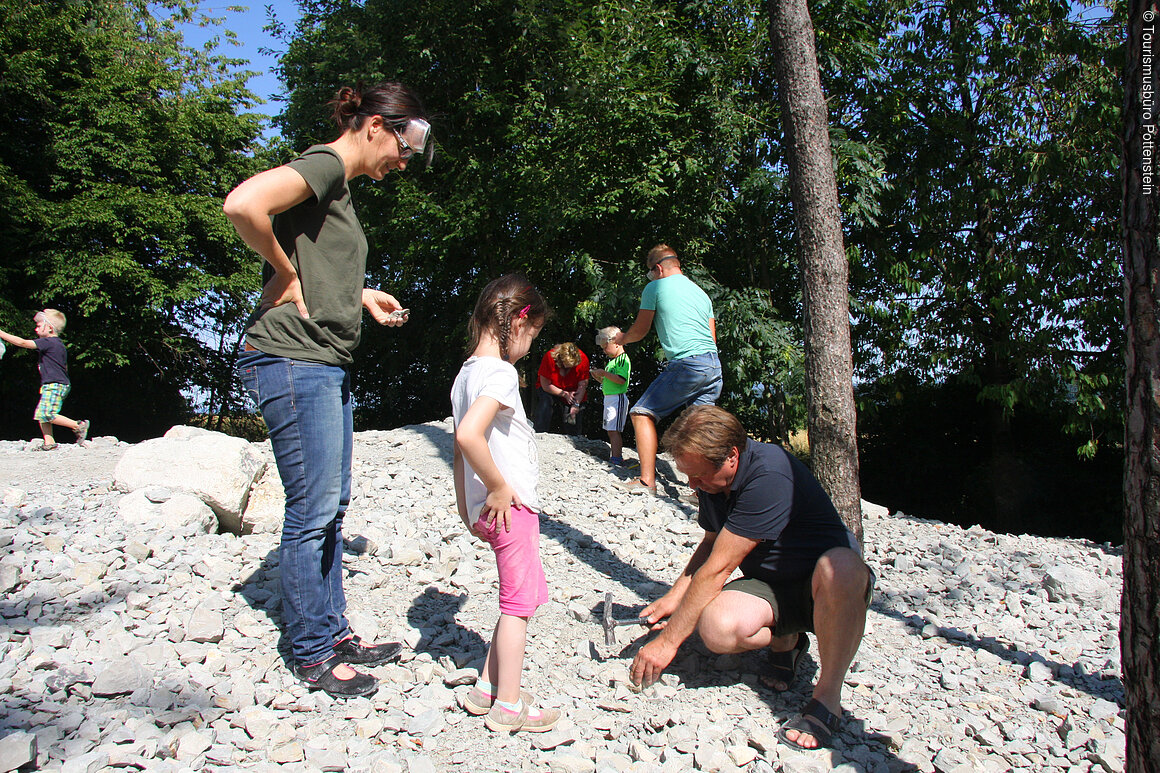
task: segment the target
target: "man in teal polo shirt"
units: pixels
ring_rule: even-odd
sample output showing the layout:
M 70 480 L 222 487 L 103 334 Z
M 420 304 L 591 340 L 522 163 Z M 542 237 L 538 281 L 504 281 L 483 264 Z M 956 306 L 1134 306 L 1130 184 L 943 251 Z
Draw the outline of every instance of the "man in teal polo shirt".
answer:
M 648 334 L 655 320 L 658 338 L 669 363 L 630 410 L 640 463 L 640 476 L 617 485 L 633 493 L 656 493 L 655 465 L 658 441 L 656 425 L 664 417 L 689 405 L 714 405 L 722 390 L 722 373 L 716 345 L 716 329 L 712 303 L 704 291 L 683 274 L 676 252 L 669 245 L 659 244 L 649 251 L 646 260 L 650 281 L 644 289 L 637 318 L 628 330 L 617 335 L 614 342 L 622 345 L 640 341 Z

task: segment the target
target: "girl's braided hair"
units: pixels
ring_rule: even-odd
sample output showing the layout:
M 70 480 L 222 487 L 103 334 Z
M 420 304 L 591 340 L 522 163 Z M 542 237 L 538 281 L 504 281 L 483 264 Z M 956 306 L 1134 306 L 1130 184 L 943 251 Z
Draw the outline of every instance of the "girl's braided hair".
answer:
M 542 324 L 549 314 L 548 306 L 540 294 L 522 274 L 507 274 L 489 283 L 480 294 L 468 326 L 468 343 L 466 354 L 469 358 L 478 346 L 483 332 L 490 331 L 498 341 L 502 358 L 507 361 L 512 318 L 526 317 L 536 324 Z

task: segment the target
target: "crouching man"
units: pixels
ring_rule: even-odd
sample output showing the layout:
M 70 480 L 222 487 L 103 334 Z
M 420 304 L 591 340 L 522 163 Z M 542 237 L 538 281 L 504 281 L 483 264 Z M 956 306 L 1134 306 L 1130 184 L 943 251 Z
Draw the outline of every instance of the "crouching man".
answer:
M 674 658 L 681 643 L 696 629 L 706 646 L 716 653 L 737 653 L 764 648 L 769 650 L 769 672 L 761 681 L 776 692 L 788 689 L 809 642 L 808 630 L 817 635 L 819 672 L 811 701 L 777 733 L 781 742 L 801 750 L 829 746 L 840 720 L 842 682 L 860 643 L 875 577 L 862 559 L 857 541 L 844 525 L 831 501 L 807 467 L 780 446 L 750 440 L 737 417 L 715 406 L 694 406 L 682 414 L 664 434 L 663 444 L 698 495 L 700 526 L 705 529 L 704 537 L 669 592 L 641 611 L 661 632 L 635 655 L 631 673 L 634 684 L 653 684 Z M 725 583 L 738 566 L 744 577 Z

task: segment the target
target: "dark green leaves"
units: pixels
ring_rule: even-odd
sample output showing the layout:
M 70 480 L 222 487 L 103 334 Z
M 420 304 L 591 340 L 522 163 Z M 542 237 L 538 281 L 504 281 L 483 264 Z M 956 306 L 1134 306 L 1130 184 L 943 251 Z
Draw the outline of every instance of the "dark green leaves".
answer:
M 252 154 L 260 120 L 236 111 L 255 100 L 229 59 L 183 47 L 175 23 L 197 18 L 196 5 L 183 2 L 122 2 L 22 3 L 5 1 L 0 4 L 0 122 L 6 140 L 0 148 L 0 246 L 6 258 L 0 274 L 0 327 L 25 333 L 30 310 L 52 305 L 70 317 L 66 335 L 78 387 L 72 400 L 108 431 L 132 437 L 180 419 L 181 390 L 217 389 L 229 393 L 230 373 L 205 367 L 208 360 L 221 358 L 220 324 L 232 325 L 257 287 L 258 260 L 238 240 L 219 210 L 224 193 L 265 163 Z M 34 396 L 35 381 L 4 380 L 5 404 L 22 407 L 25 400 L 8 395 Z M 132 406 L 116 396 L 137 390 L 152 397 L 156 407 Z M 6 428 L 27 424 L 24 411 L 4 418 Z

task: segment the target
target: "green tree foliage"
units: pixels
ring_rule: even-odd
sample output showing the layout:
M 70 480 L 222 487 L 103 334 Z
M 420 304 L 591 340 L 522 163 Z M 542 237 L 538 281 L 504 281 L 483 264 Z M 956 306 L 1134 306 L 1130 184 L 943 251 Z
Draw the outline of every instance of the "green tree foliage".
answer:
M 956 414 L 982 425 L 961 428 L 977 438 L 971 478 L 998 524 L 1016 530 L 1036 515 L 1031 491 L 1048 484 L 1026 453 L 1031 438 L 1019 436 L 1047 418 L 1078 436 L 1081 457 L 1091 459 L 1101 445 L 1115 457 L 1122 425 L 1123 334 L 1117 297 L 1122 278 L 1116 251 L 1116 127 L 1119 122 L 1120 12 L 1050 0 L 972 3 L 953 1 L 938 4 L 909 4 L 883 45 L 882 60 L 854 108 L 885 151 L 884 180 L 889 188 L 879 198 L 883 215 L 875 226 L 853 229 L 850 240 L 860 251 L 852 275 L 857 294 L 859 366 L 874 388 L 864 390 L 861 425 L 871 431 L 864 458 L 892 445 L 882 430 L 899 431 L 889 419 L 879 420 L 874 394 L 923 405 L 931 395 L 962 395 L 956 384 L 968 386 L 982 406 L 978 413 L 965 406 Z M 952 511 L 967 494 L 948 487 L 946 507 Z M 891 459 L 892 465 L 928 464 L 930 456 Z M 1114 457 L 1097 465 L 1104 470 L 1118 463 Z M 1064 478 L 1073 477 L 1057 465 L 1055 475 Z M 1104 492 L 1116 492 L 1110 478 Z
M 137 438 L 167 427 L 187 409 L 181 390 L 229 395 L 230 338 L 238 333 L 238 317 L 257 285 L 257 267 L 220 212 L 221 199 L 234 184 L 260 166 L 251 153 L 260 128 L 260 117 L 236 112 L 255 102 L 235 61 L 184 47 L 177 25 L 197 21 L 196 5 L 178 0 L 164 2 L 84 0 L 32 2 L 0 1 L 0 196 L 0 326 L 31 337 L 31 312 L 46 305 L 62 309 L 71 319 L 67 331 L 74 385 L 68 413 L 93 417 L 95 430 Z M 10 437 L 28 436 L 36 393 L 34 358 L 8 357 L 0 390 L 3 432 Z
M 857 110 L 886 152 L 884 177 L 889 187 L 878 199 L 884 216 L 875 226 L 855 229 L 850 240 L 861 248 L 854 281 L 859 299 L 860 371 L 871 380 L 906 373 L 931 381 L 965 379 L 990 408 L 992 432 L 998 443 L 1016 406 L 1038 411 L 1065 409 L 1066 422 L 1090 457 L 1101 440 L 1116 442 L 1120 421 L 1123 332 L 1116 299 L 1122 279 L 1116 253 L 1117 143 L 1121 19 L 1107 11 L 1057 0 L 981 3 L 952 1 L 938 4 L 910 4 L 883 46 L 883 57 Z
M 642 254 L 659 240 L 672 244 L 717 303 L 718 329 L 727 367 L 726 404 L 744 414 L 755 431 L 777 436 L 801 421 L 799 293 L 778 144 L 764 11 L 754 2 L 635 3 L 499 0 L 411 5 L 375 0 L 307 2 L 280 66 L 291 96 L 281 124 L 296 149 L 333 136 L 321 107 L 340 85 L 356 81 L 401 80 L 416 89 L 433 109 L 440 149 L 433 169 L 358 187 L 355 198 L 372 244 L 372 277 L 412 309 L 412 329 L 365 336 L 354 387 L 365 421 L 380 424 L 431 419 L 446 412 L 446 387 L 462 359 L 456 343 L 479 287 L 502 271 L 523 270 L 546 292 L 558 313 L 524 367 L 532 372 L 541 351 L 561 340 L 574 340 L 593 353 L 592 333 L 603 324 L 632 322 L 644 282 Z M 635 382 L 650 382 L 661 364 L 652 338 L 633 352 Z

